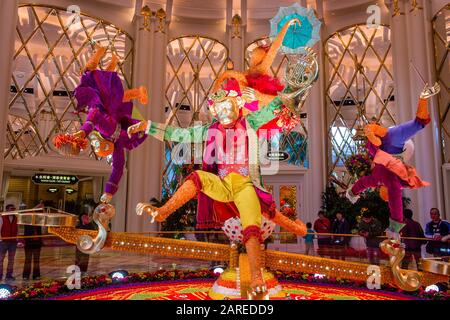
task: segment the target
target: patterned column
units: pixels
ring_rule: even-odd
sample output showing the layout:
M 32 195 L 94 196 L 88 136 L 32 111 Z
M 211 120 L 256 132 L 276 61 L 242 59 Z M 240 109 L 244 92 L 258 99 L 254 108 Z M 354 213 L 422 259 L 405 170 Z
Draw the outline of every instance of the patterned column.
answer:
M 396 111 L 396 120 L 398 124 L 413 119 L 414 113 L 411 106 L 414 104 L 411 100 L 410 89 L 409 85 L 410 81 L 409 66 L 408 38 L 406 37 L 407 31 L 405 8 L 405 2 L 396 0 L 397 1 L 389 0 L 384 2 L 390 10 L 390 18 L 391 36 L 393 67 L 393 75 L 395 83 L 394 91 Z M 406 188 L 403 192 L 404 196 L 411 199 L 410 207 L 416 212 L 417 207 L 417 192 Z
M 325 77 L 323 50 L 323 42 L 325 35 L 325 29 L 322 10 L 317 10 L 318 18 L 322 21 L 321 34 L 321 39 L 313 48 L 316 53 L 319 64 L 319 77 L 317 81 L 313 86 L 307 99 L 304 105 L 307 109 L 308 119 L 308 157 L 309 169 L 305 180 L 305 184 L 307 195 L 305 201 L 306 206 L 302 218 L 304 222 L 313 221 L 317 218 L 317 213 L 321 207 L 321 194 L 324 190 L 325 184 L 326 169 L 325 152 L 325 140 L 327 135 L 324 126 L 325 112 L 325 104 L 323 90 Z M 317 9 L 323 9 L 318 4 Z
M 18 14 L 17 0 L 0 1 L 0 28 L 1 32 L 0 37 L 0 42 L 2 45 L 2 50 L 0 50 L 0 70 L 2 70 L 0 77 L 0 147 L 1 152 L 5 149 L 6 137 L 6 133 L 8 114 L 8 105 L 10 90 L 9 91 L 11 80 L 13 55 L 14 53 L 15 30 L 17 22 Z M 0 157 L 0 195 L 4 195 L 2 182 L 4 163 L 4 159 L 3 154 Z M 3 209 L 3 197 L 0 197 L 0 209 Z
M 435 82 L 435 78 L 432 74 L 432 51 L 430 2 L 422 0 L 411 0 L 406 3 L 405 10 L 407 30 L 410 65 L 409 69 L 410 75 L 410 95 L 411 103 L 409 107 L 413 116 L 415 114 L 419 95 L 424 86 L 424 82 L 431 84 Z M 429 100 L 430 113 L 432 120 L 430 124 L 421 132 L 415 137 L 414 141 L 416 150 L 415 157 L 417 171 L 423 179 L 430 182 L 431 186 L 421 189 L 417 193 L 418 205 L 416 210 L 421 224 L 429 220 L 429 210 L 433 207 L 437 207 L 443 210 L 442 187 L 440 144 L 438 131 L 439 121 L 437 110 L 436 96 Z
M 137 216 L 135 209 L 138 202 L 147 202 L 151 196 L 151 184 L 158 180 L 158 175 L 152 176 L 155 172 L 151 172 L 152 167 L 148 159 L 151 153 L 157 152 L 155 148 L 155 142 L 150 136 L 142 145 L 129 153 L 128 168 L 128 188 L 126 225 L 125 230 L 132 232 L 143 232 L 145 227 L 149 225 L 148 217 L 144 216 Z M 152 119 L 150 110 L 150 104 L 153 100 L 154 94 L 152 91 L 152 76 L 153 64 L 151 60 L 155 51 L 153 49 L 155 13 L 151 11 L 148 6 L 142 7 L 142 1 L 137 1 L 136 6 L 136 14 L 134 18 L 135 38 L 135 42 L 134 81 L 135 86 L 145 86 L 149 93 L 149 103 L 146 105 L 138 105 L 144 119 Z M 153 119 L 156 121 L 160 119 Z
M 235 70 L 244 70 L 244 37 L 246 30 L 247 8 L 246 4 L 246 0 L 241 0 L 241 12 L 242 16 L 236 13 L 236 14 L 232 16 L 233 2 L 232 0 L 228 0 L 227 3 L 226 19 L 227 23 L 228 45 L 230 52 L 230 58 L 233 62 Z

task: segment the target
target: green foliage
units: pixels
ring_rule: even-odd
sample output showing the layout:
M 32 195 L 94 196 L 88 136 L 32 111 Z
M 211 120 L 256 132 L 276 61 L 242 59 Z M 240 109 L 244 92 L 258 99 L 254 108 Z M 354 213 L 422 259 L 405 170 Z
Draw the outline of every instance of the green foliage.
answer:
M 173 213 L 162 223 L 161 227 L 161 231 L 180 231 L 179 233 L 169 234 L 163 234 L 164 237 L 168 237 L 172 238 L 179 239 L 184 235 L 183 231 L 193 231 L 196 223 L 197 200 L 194 199 L 189 201 L 184 205 L 178 209 Z M 149 202 L 156 207 L 160 207 L 166 203 L 169 199 L 169 197 L 164 197 L 160 200 L 153 198 Z
M 367 211 L 370 213 L 381 222 L 384 228 L 388 226 L 390 213 L 388 203 L 381 199 L 377 190 L 370 189 L 362 193 L 358 201 L 354 205 L 346 198 L 344 193 L 338 193 L 334 184 L 330 183 L 326 188 L 325 192 L 322 193 L 322 208 L 326 213 L 326 215 L 332 222 L 335 218 L 335 214 L 339 212 L 343 213 L 350 225 L 352 229 L 356 227 L 360 217 L 363 211 Z M 403 197 L 403 205 L 405 209 L 410 202 L 411 199 Z

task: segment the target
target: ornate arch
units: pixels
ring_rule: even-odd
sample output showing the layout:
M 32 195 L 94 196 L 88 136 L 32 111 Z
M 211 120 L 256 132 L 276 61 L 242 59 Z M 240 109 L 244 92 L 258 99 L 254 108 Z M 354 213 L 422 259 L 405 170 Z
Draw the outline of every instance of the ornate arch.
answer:
M 213 38 L 197 35 L 187 35 L 170 40 L 167 46 L 166 55 L 167 55 L 165 101 L 166 124 L 181 127 L 187 127 L 193 125 L 195 121 L 211 121 L 208 111 L 207 98 L 217 77 L 225 70 L 229 55 L 229 51 L 225 44 Z M 165 142 L 165 160 L 162 185 L 163 194 L 169 194 L 173 192 L 181 178 L 180 165 L 174 163 L 171 154 L 173 148 L 176 144 L 169 142 Z
M 291 132 L 283 133 L 280 139 L 280 149 L 283 150 L 289 154 L 289 158 L 288 160 L 289 164 L 302 167 L 308 167 L 307 147 L 308 135 L 308 129 L 307 106 L 303 105 L 304 111 L 301 115 L 302 120 L 297 127 L 292 130 Z M 289 56 L 279 52 L 270 69 L 271 75 L 283 79 L 286 65 L 289 60 Z M 254 40 L 246 46 L 244 56 L 244 63 L 246 70 L 249 66 L 250 56 L 252 51 L 259 46 L 269 45 L 270 41 L 269 37 L 265 37 Z
M 82 120 L 75 112 L 75 102 L 73 92 L 79 80 L 81 70 L 92 51 L 94 42 L 111 47 L 121 60 L 118 72 L 126 87 L 132 87 L 132 70 L 134 47 L 134 40 L 129 34 L 105 20 L 77 11 L 74 5 L 73 12 L 61 7 L 33 4 L 25 4 L 18 7 L 18 23 L 16 27 L 16 34 L 13 72 L 11 83 L 9 106 L 9 118 L 7 128 L 7 146 L 4 151 L 4 158 L 17 159 L 37 156 L 51 152 L 51 137 L 58 131 L 64 132 L 77 130 Z M 105 65 L 110 58 L 110 54 L 102 60 Z M 22 119 L 18 128 L 18 118 Z
M 435 73 L 437 81 L 440 83 L 441 88 L 441 92 L 438 97 L 440 139 L 441 143 L 442 159 L 443 162 L 450 162 L 450 57 L 449 53 L 450 49 L 449 41 L 450 27 L 450 4 L 446 4 L 432 19 L 432 28 L 434 48 Z
M 377 28 L 368 28 L 364 23 L 346 27 L 332 34 L 324 43 L 324 56 L 327 79 L 325 86 L 325 94 L 328 135 L 327 139 L 328 145 L 328 174 L 336 176 L 340 181 L 348 179 L 344 165 L 345 160 L 351 155 L 357 152 L 363 137 L 363 126 L 371 120 L 376 120 L 386 127 L 396 124 L 396 118 L 394 98 L 394 83 L 393 78 L 390 33 L 390 26 L 382 25 Z

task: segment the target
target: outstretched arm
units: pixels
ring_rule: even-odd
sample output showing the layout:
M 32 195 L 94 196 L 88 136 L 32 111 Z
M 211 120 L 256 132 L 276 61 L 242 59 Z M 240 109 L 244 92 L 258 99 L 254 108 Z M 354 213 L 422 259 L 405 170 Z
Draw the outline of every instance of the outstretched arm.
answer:
M 192 127 L 184 128 L 180 128 L 159 123 L 149 120 L 147 121 L 143 121 L 135 125 L 131 126 L 128 130 L 128 135 L 130 136 L 135 133 L 143 131 L 157 139 L 161 141 L 183 142 L 194 143 L 198 143 L 203 142 L 206 138 L 206 134 L 209 126 L 208 124 L 202 125 L 197 125 Z
M 280 97 L 275 97 L 268 105 L 258 110 L 247 115 L 248 122 L 253 129 L 257 130 L 264 125 L 277 117 L 275 113 L 276 110 L 280 110 L 282 107 L 282 103 Z
M 294 23 L 299 23 L 299 19 L 295 18 L 286 23 L 271 44 L 270 48 L 261 63 L 255 67 L 256 71 L 261 72 L 259 73 L 267 74 L 276 56 L 278 51 L 281 46 L 289 27 Z

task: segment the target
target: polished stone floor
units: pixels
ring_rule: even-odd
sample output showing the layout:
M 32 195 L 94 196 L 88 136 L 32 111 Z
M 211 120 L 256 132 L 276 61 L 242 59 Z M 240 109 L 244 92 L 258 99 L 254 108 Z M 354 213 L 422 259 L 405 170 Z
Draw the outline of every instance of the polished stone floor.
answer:
M 168 270 L 173 269 L 193 270 L 209 268 L 220 263 L 207 261 L 188 259 L 179 259 L 160 256 L 126 252 L 121 252 L 104 249 L 100 252 L 89 256 L 89 262 L 87 275 L 107 274 L 113 271 L 122 269 L 131 272 L 150 272 L 162 269 Z M 75 264 L 75 245 L 69 245 L 58 239 L 51 238 L 44 241 L 45 244 L 41 251 L 40 265 L 41 267 L 41 280 L 60 279 L 66 279 L 70 273 L 67 273 L 67 268 Z M 17 247 L 14 265 L 14 276 L 16 280 L 12 281 L 5 282 L 19 287 L 23 287 L 36 281 L 30 280 L 23 280 L 22 275 L 25 256 L 23 247 Z M 361 248 L 361 243 L 355 242 L 350 250 L 343 254 L 331 255 L 327 251 L 324 256 L 332 258 L 368 263 L 364 246 Z M 268 249 L 275 250 L 298 253 L 304 253 L 304 244 L 300 243 L 298 245 L 286 244 L 269 244 Z M 317 249 L 317 244 L 311 255 L 323 255 Z M 5 258 L 4 265 L 4 272 L 6 272 L 7 258 Z M 383 258 L 379 263 L 388 263 Z
M 184 259 L 176 259 L 159 256 L 125 252 L 121 252 L 105 249 L 100 252 L 90 256 L 88 266 L 87 275 L 107 274 L 113 271 L 121 269 L 131 272 L 140 272 L 155 271 L 159 269 L 203 269 L 211 267 L 211 262 L 198 260 Z M 65 279 L 70 274 L 66 272 L 68 267 L 75 264 L 75 255 L 76 249 L 74 245 L 59 244 L 57 245 L 53 244 L 44 246 L 41 250 L 40 264 L 41 274 L 41 280 L 58 279 Z M 0 281 L 0 283 L 6 283 L 21 287 L 33 282 L 33 280 L 23 280 L 22 275 L 25 257 L 23 248 L 18 247 L 16 253 L 14 263 L 14 277 L 17 279 L 13 281 Z M 6 272 L 7 258 L 4 259 L 4 273 Z

